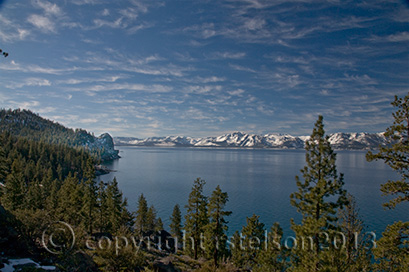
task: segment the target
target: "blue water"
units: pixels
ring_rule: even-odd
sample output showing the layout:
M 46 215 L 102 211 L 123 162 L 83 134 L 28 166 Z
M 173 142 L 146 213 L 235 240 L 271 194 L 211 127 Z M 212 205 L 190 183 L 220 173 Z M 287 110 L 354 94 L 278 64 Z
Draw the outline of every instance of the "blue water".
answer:
M 180 204 L 183 213 L 194 180 L 199 177 L 206 181 L 204 193 L 209 196 L 218 184 L 229 196 L 229 201 L 226 209 L 233 212 L 229 219 L 229 233 L 239 230 L 246 222 L 246 217 L 256 213 L 268 230 L 274 222 L 279 222 L 287 234 L 291 233 L 290 221 L 293 217 L 298 223 L 301 217 L 290 204 L 290 194 L 297 190 L 295 182 L 295 175 L 301 175 L 300 170 L 305 164 L 305 150 L 238 149 L 200 148 L 126 147 L 119 147 L 121 159 L 105 164 L 110 168 L 117 171 L 100 177 L 104 181 L 112 180 L 115 176 L 124 195 L 128 200 L 129 208 L 132 212 L 136 210 L 138 196 L 143 193 L 147 199 L 149 205 L 154 205 L 166 228 L 169 223 L 169 218 L 175 204 Z M 397 178 L 396 174 L 382 162 L 366 162 L 364 151 L 338 151 L 337 156 L 337 162 L 338 172 L 344 173 L 345 189 L 356 197 L 361 216 L 366 226 L 368 231 L 375 231 L 379 236 L 387 225 L 399 220 L 409 221 L 409 204 L 404 204 L 393 210 L 384 210 L 382 203 L 386 202 L 388 198 L 381 196 L 380 185 L 388 180 Z

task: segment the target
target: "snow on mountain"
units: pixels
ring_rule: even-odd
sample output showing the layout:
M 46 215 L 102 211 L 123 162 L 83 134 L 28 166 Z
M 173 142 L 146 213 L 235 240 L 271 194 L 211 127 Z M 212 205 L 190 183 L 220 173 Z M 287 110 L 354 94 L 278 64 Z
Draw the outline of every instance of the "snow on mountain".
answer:
M 142 139 L 127 137 L 115 137 L 114 140 L 115 145 L 152 146 L 185 147 L 231 147 L 254 148 L 271 148 L 294 149 L 303 149 L 305 142 L 311 137 L 307 136 L 294 136 L 287 134 L 267 134 L 263 135 L 249 134 L 238 132 L 231 133 L 215 137 L 195 138 L 180 136 L 153 137 Z M 330 135 L 330 142 L 334 149 L 371 149 L 379 147 L 379 145 L 386 145 L 386 140 L 383 133 L 335 133 Z
M 366 133 L 335 133 L 330 136 L 329 140 L 334 149 L 370 149 L 379 147 L 379 145 L 386 145 L 387 141 L 383 133 L 372 133 L 374 134 Z

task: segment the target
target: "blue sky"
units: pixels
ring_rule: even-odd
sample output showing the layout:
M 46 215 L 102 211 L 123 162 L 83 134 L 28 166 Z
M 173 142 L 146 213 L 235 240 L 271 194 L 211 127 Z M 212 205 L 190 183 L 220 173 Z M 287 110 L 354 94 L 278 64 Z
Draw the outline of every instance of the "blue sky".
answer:
M 108 132 L 114 136 L 133 136 L 138 137 L 180 135 L 197 137 L 218 135 L 235 131 L 260 134 L 269 133 L 289 133 L 295 135 L 309 135 L 318 115 L 323 114 L 327 132 L 381 132 L 392 122 L 390 103 L 395 95 L 404 96 L 409 92 L 409 4 L 402 0 L 389 1 L 293 0 L 145 1 L 140 0 L 118 1 L 88 0 L 53 1 L 38 0 L 34 1 L 0 1 L 0 48 L 8 52 L 10 56 L 0 59 L 0 108 L 25 108 L 70 127 L 87 129 L 97 134 Z

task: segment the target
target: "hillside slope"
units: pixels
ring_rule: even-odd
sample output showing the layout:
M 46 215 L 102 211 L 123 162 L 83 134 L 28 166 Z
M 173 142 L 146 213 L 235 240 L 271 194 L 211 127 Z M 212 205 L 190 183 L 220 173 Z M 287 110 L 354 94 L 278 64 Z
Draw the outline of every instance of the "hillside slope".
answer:
M 8 110 L 2 109 L 0 112 L 0 132 L 7 132 L 15 136 L 25 137 L 32 140 L 41 141 L 52 144 L 62 144 L 76 148 L 84 148 L 103 161 L 105 161 L 119 158 L 118 151 L 114 149 L 113 137 L 106 133 L 98 137 L 96 137 L 84 130 L 80 129 L 72 130 L 74 129 L 67 128 L 60 124 L 43 118 L 36 114 L 28 110 Z

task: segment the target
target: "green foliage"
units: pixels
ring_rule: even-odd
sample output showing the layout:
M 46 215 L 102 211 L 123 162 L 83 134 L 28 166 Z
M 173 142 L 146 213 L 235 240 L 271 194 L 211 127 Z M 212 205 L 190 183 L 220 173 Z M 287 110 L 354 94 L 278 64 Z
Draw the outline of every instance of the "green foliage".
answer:
M 342 267 L 344 271 L 371 271 L 371 258 L 372 256 L 371 249 L 374 245 L 373 244 L 371 235 L 366 236 L 364 230 L 364 224 L 359 214 L 359 210 L 357 206 L 355 198 L 350 194 L 347 194 L 348 203 L 338 214 L 339 219 L 338 222 L 339 231 L 343 234 L 343 237 L 339 236 L 337 240 L 339 250 L 333 250 L 334 262 L 338 267 Z
M 392 125 L 388 127 L 385 133 L 385 138 L 386 136 L 390 144 L 386 147 L 380 147 L 379 153 L 375 154 L 371 152 L 367 153 L 367 161 L 378 160 L 382 160 L 389 166 L 399 174 L 401 175 L 401 179 L 394 181 L 390 180 L 381 186 L 381 190 L 384 195 L 388 195 L 397 196 L 384 205 L 389 208 L 393 208 L 398 204 L 402 202 L 409 201 L 409 181 L 408 183 L 409 175 L 409 94 L 402 99 L 396 96 L 392 104 L 392 105 L 398 109 L 393 113 L 394 121 Z
M 156 231 L 160 231 L 164 229 L 163 223 L 161 218 L 159 216 L 156 221 L 155 228 L 154 230 Z
M 148 231 L 152 231 L 155 230 L 156 222 L 157 211 L 156 210 L 152 204 L 149 208 L 146 216 L 147 228 Z
M 138 200 L 138 204 L 135 218 L 135 229 L 142 237 L 143 233 L 147 231 L 147 221 L 148 205 L 146 199 L 143 194 L 141 194 Z
M 226 192 L 222 192 L 220 186 L 218 185 L 211 195 L 209 199 L 208 208 L 208 213 L 210 221 L 205 228 L 205 248 L 206 254 L 208 258 L 213 258 L 214 266 L 218 268 L 218 261 L 223 257 L 228 255 L 227 244 L 226 246 L 227 237 L 226 233 L 228 229 L 227 222 L 225 218 L 226 217 L 232 214 L 230 211 L 225 211 L 224 209 L 226 204 L 228 200 L 228 195 Z
M 89 234 L 93 234 L 93 227 L 95 219 L 95 213 L 97 202 L 97 192 L 98 188 L 97 188 L 95 179 L 96 177 L 95 172 L 95 168 L 93 162 L 91 158 L 87 159 L 86 169 L 84 175 L 83 188 L 84 186 L 83 204 L 84 204 L 82 208 L 85 215 L 86 223 L 88 230 Z
M 112 157 L 105 153 L 103 147 L 97 145 L 93 145 L 96 140 L 96 138 L 85 130 L 79 129 L 74 130 L 65 127 L 55 122 L 45 119 L 34 113 L 28 110 L 10 110 L 0 109 L 0 133 L 7 132 L 11 135 L 40 143 L 50 144 L 56 146 L 61 146 L 70 147 L 83 152 L 89 152 L 97 159 L 112 159 Z
M 18 169 L 16 173 L 14 171 L 7 176 L 4 192 L 2 199 L 2 203 L 6 209 L 13 211 L 14 210 L 19 209 L 24 207 L 24 199 L 26 195 L 27 187 L 25 181 L 24 176 Z
M 140 271 L 141 268 L 147 265 L 146 262 L 146 258 L 143 252 L 137 247 L 135 247 L 135 244 L 129 242 L 130 238 L 132 235 L 127 228 L 121 228 L 114 234 L 118 237 L 127 239 L 119 239 L 114 241 L 110 241 L 106 240 L 102 243 L 100 247 L 96 247 L 96 250 L 93 255 L 93 258 L 98 267 L 100 271 Z
M 402 268 L 409 268 L 409 222 L 402 222 L 400 221 L 388 226 L 382 234 L 382 238 L 377 241 L 377 248 L 373 249 L 376 262 L 375 266 L 378 271 L 388 271 L 395 272 L 402 271 Z
M 207 206 L 207 198 L 203 194 L 203 188 L 206 182 L 198 177 L 194 182 L 192 189 L 189 195 L 188 204 L 185 206 L 187 210 L 185 217 L 185 229 L 187 240 L 187 244 L 185 248 L 187 254 L 194 257 L 194 259 L 197 259 L 199 255 L 203 257 L 204 252 L 200 244 L 204 235 L 205 227 L 208 223 Z
M 241 233 L 236 232 L 233 236 L 233 240 L 232 257 L 234 263 L 238 266 L 246 269 L 250 269 L 256 266 L 258 257 L 261 252 L 265 249 L 265 225 L 259 221 L 259 216 L 253 214 L 253 217 L 247 217 L 246 220 L 247 224 L 242 229 Z
M 336 156 L 331 147 L 328 136 L 325 136 L 323 121 L 323 117 L 319 116 L 310 138 L 306 143 L 305 147 L 306 151 L 306 161 L 307 165 L 300 171 L 303 175 L 303 181 L 296 175 L 296 179 L 298 191 L 290 195 L 292 204 L 303 217 L 300 225 L 295 224 L 294 220 L 291 221 L 292 227 L 296 234 L 297 239 L 299 243 L 298 247 L 294 247 L 294 264 L 296 268 L 314 271 L 320 270 L 325 265 L 324 254 L 320 253 L 321 249 L 330 246 L 325 239 L 324 232 L 331 238 L 336 228 L 335 222 L 337 219 L 336 213 L 338 208 L 342 208 L 347 203 L 346 192 L 343 188 L 343 175 L 338 176 L 335 163 Z M 301 244 L 300 239 L 304 239 L 308 246 L 304 247 L 304 240 Z
M 380 147 L 379 153 L 375 154 L 367 152 L 367 161 L 378 160 L 382 160 L 400 175 L 402 179 L 393 181 L 391 179 L 381 186 L 381 190 L 384 195 L 396 196 L 383 206 L 391 209 L 395 208 L 397 204 L 409 201 L 409 102 L 409 93 L 403 99 L 396 96 L 392 104 L 397 110 L 393 113 L 394 121 L 392 125 L 386 129 L 385 136 L 389 141 L 389 146 L 385 147 Z M 409 267 L 409 222 L 402 222 L 400 221 L 388 226 L 382 234 L 382 238 L 378 241 L 377 246 L 374 250 L 374 255 L 377 262 L 375 266 L 378 271 L 399 271 L 403 267 Z
M 182 240 L 182 218 L 180 208 L 178 204 L 177 203 L 174 207 L 172 214 L 170 218 L 171 224 L 170 222 L 169 228 L 170 226 L 170 232 L 173 237 L 176 238 L 178 243 L 180 243 Z
M 290 265 L 289 261 L 289 250 L 282 246 L 283 229 L 281 227 L 278 223 L 275 222 L 267 236 L 267 240 L 264 248 L 259 253 L 257 256 L 256 264 L 253 268 L 253 271 L 257 271 L 261 272 L 268 271 L 286 271 Z

